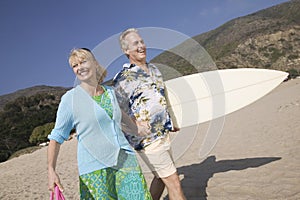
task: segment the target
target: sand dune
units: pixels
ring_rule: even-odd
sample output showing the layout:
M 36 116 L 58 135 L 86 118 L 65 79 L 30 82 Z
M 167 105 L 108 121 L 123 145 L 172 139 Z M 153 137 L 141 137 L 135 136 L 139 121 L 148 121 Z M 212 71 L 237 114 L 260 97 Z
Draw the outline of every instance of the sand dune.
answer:
M 204 137 L 211 123 L 202 124 L 197 127 L 192 127 L 182 130 L 177 134 L 189 134 L 197 130 L 196 136 L 192 142 L 176 159 L 176 163 L 184 191 L 188 199 L 215 200 L 225 199 L 231 200 L 258 199 L 289 199 L 293 200 L 300 199 L 300 96 L 300 78 L 283 83 L 269 94 L 256 102 L 238 111 L 226 116 L 221 136 L 212 151 L 204 158 L 199 158 L 199 152 Z M 15 158 L 0 164 L 0 199 L 49 199 L 49 194 L 47 187 L 47 171 L 46 160 L 47 146 L 37 151 Z M 78 200 L 78 180 L 76 160 L 76 139 L 64 143 L 61 148 L 57 170 L 62 180 L 65 190 L 64 194 L 67 199 Z M 152 175 L 145 170 L 145 175 L 148 182 L 152 179 Z M 165 191 L 164 199 L 167 199 Z

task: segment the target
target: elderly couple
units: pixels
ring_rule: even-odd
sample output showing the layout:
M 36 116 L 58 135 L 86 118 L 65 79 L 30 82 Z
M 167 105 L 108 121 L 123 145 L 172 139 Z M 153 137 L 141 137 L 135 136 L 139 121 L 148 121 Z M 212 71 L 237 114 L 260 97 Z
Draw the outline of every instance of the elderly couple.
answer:
M 89 49 L 83 48 L 72 50 L 69 59 L 69 63 L 80 84 L 67 92 L 62 96 L 57 113 L 55 126 L 51 133 L 48 137 L 50 141 L 48 148 L 48 188 L 52 193 L 57 185 L 62 192 L 63 188 L 55 169 L 60 146 L 69 136 L 71 130 L 75 128 L 77 132 L 78 147 L 77 154 L 80 188 L 80 199 L 117 199 L 136 200 L 160 199 L 163 191 L 166 186 L 170 199 L 180 200 L 185 199 L 171 153 L 170 145 L 169 132 L 178 130 L 173 124 L 167 109 L 162 76 L 159 70 L 152 64 L 146 62 L 146 45 L 136 29 L 130 28 L 121 34 L 119 40 L 121 48 L 128 58 L 130 63 L 124 65 L 122 69 L 114 78 L 114 87 L 109 87 L 101 84 L 106 75 L 106 70 L 100 66 Z M 153 172 L 154 176 L 149 191 L 135 154 L 139 154 Z

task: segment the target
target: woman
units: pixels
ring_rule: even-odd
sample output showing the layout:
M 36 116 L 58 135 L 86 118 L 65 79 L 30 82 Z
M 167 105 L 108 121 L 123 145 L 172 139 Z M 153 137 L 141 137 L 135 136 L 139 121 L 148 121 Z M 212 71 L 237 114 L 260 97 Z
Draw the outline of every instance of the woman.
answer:
M 77 154 L 80 188 L 80 199 L 126 199 L 130 200 L 137 199 L 141 200 L 152 199 L 133 150 L 128 143 L 120 128 L 121 114 L 114 91 L 109 87 L 101 84 L 106 75 L 106 70 L 99 65 L 91 51 L 84 48 L 72 50 L 69 59 L 69 63 L 80 84 L 75 87 L 62 96 L 60 104 L 57 113 L 56 123 L 54 128 L 48 137 L 50 141 L 48 149 L 48 178 L 49 190 L 53 192 L 56 184 L 63 191 L 63 187 L 55 170 L 57 158 L 61 144 L 68 139 L 70 131 L 75 127 L 77 134 L 78 145 Z

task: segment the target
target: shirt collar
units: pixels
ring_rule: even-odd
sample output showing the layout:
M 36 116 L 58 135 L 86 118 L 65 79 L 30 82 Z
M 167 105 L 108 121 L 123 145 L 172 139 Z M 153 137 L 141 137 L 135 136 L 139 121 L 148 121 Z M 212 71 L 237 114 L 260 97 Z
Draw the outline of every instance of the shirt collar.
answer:
M 123 66 L 123 68 L 128 68 L 129 69 L 134 67 L 138 65 L 135 64 L 125 63 Z M 147 61 L 146 63 L 147 67 L 149 67 L 149 63 Z

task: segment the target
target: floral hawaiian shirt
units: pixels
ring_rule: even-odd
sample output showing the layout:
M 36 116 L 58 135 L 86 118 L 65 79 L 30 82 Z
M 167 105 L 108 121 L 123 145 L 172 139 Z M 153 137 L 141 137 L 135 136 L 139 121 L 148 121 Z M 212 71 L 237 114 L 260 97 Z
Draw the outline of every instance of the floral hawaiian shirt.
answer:
M 134 146 L 135 149 L 141 149 L 156 140 L 165 136 L 172 128 L 172 124 L 170 116 L 167 110 L 167 105 L 164 90 L 164 85 L 162 75 L 156 66 L 152 64 L 147 64 L 150 73 L 148 74 L 138 66 L 133 64 L 125 64 L 120 72 L 114 77 L 114 84 L 120 106 L 130 117 L 135 117 L 137 121 L 146 121 L 150 124 L 151 130 L 151 134 L 147 136 L 140 136 L 129 133 L 125 133 L 130 144 Z

